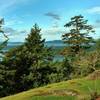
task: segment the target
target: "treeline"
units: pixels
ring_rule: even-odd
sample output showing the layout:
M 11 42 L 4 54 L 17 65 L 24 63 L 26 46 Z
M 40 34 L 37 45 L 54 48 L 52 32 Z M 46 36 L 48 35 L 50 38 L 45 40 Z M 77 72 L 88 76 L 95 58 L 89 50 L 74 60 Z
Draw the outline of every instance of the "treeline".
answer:
M 87 75 L 98 69 L 100 69 L 100 39 L 96 40 L 94 40 L 90 35 L 89 37 L 89 33 L 93 33 L 95 32 L 92 26 L 87 24 L 87 20 L 86 19 L 85 21 L 83 16 L 79 15 L 79 16 L 72 17 L 70 22 L 66 23 L 64 27 L 68 28 L 70 32 L 62 34 L 62 41 L 68 45 L 65 48 L 61 50 L 60 54 L 64 56 L 64 60 L 61 62 L 58 61 L 54 62 L 53 60 L 55 55 L 54 50 L 52 47 L 49 48 L 44 45 L 45 41 L 46 40 L 41 38 L 41 30 L 37 24 L 34 25 L 30 32 L 30 33 L 25 40 L 24 44 L 22 44 L 22 45 L 12 49 L 5 53 L 3 53 L 2 49 L 7 45 L 8 37 L 6 39 L 0 46 L 2 55 L 4 55 L 1 60 L 0 63 L 0 97 L 2 97 L 13 94 L 33 88 L 56 82 L 58 82 L 68 80 L 79 77 L 82 77 Z M 94 48 L 92 51 L 88 49 L 92 48 L 93 46 Z M 0 23 L 2 27 L 2 20 Z M 0 32 L 4 33 L 3 31 Z

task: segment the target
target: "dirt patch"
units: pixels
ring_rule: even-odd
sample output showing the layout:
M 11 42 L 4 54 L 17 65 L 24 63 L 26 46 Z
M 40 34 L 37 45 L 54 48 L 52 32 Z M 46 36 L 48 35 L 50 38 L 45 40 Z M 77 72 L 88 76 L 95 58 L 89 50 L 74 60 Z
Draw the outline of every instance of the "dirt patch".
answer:
M 91 74 L 86 78 L 92 80 L 100 79 L 100 70 L 97 70 Z
M 51 90 L 46 92 L 42 91 L 41 93 L 34 95 L 37 96 L 45 96 L 49 95 L 60 96 L 68 96 L 66 95 L 77 96 L 79 93 L 77 91 L 73 90 L 61 89 L 59 90 Z
M 96 100 L 100 100 L 100 97 L 96 99 Z

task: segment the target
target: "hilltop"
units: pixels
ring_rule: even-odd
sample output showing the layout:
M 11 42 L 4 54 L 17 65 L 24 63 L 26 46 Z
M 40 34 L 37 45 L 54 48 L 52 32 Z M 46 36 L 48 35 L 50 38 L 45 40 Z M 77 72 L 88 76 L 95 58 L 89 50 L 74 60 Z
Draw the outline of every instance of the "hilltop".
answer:
M 1 100 L 92 100 L 90 99 L 92 94 L 93 97 L 93 93 L 96 93 L 94 92 L 98 93 L 99 96 L 100 92 L 100 78 L 94 79 L 90 78 L 96 76 L 100 77 L 99 74 L 100 76 L 100 71 L 97 71 L 91 74 L 87 77 L 85 78 L 75 79 L 67 81 L 65 81 L 57 83 L 52 84 L 42 87 L 34 89 L 32 89 L 28 91 L 27 91 L 14 95 L 3 98 L 0 99 Z M 98 98 L 97 100 L 99 100 Z

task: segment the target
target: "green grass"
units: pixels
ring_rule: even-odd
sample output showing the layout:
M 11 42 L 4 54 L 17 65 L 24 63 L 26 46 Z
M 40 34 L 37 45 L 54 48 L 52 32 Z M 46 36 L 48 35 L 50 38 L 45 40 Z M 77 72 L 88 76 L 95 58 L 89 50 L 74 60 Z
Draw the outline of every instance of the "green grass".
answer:
M 74 96 L 41 96 L 43 97 L 39 96 L 34 96 L 36 97 L 33 97 L 29 100 L 76 100 Z
M 95 91 L 97 91 L 100 95 L 100 79 L 95 80 L 91 80 L 86 78 L 81 78 L 83 79 L 77 79 L 66 81 L 53 84 L 38 88 L 29 90 L 30 91 L 27 91 L 14 95 L 3 98 L 0 99 L 1 100 L 82 100 L 79 98 L 86 98 L 83 100 L 89 100 L 90 96 L 90 92 L 91 93 Z

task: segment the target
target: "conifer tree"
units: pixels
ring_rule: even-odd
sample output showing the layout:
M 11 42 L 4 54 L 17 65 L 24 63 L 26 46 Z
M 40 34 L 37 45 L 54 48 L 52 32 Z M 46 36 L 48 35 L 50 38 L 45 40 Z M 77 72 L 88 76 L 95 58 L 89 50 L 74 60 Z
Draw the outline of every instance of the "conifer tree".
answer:
M 6 62 L 6 66 L 10 66 L 9 67 L 16 70 L 15 73 L 14 79 L 15 83 L 15 86 L 16 92 L 20 92 L 31 88 L 40 86 L 48 83 L 49 81 L 47 75 L 50 73 L 52 73 L 52 69 L 50 65 L 51 61 L 52 61 L 53 57 L 52 49 L 51 48 L 47 48 L 44 43 L 45 43 L 45 40 L 41 38 L 41 33 L 40 35 L 41 30 L 36 23 L 31 30 L 31 31 L 27 38 L 25 39 L 25 43 L 22 45 L 12 50 L 7 53 L 6 54 L 5 60 Z
M 7 46 L 7 43 L 9 39 L 8 38 L 7 35 L 4 32 L 2 28 L 2 26 L 4 22 L 4 19 L 2 19 L 0 20 L 0 34 L 3 35 L 5 40 L 3 42 L 2 41 L 0 41 L 0 98 L 1 96 L 5 96 L 7 92 L 6 92 L 5 86 L 6 87 L 6 83 L 5 82 L 6 82 L 6 79 L 5 79 L 6 73 L 7 73 L 7 69 L 6 69 L 6 66 L 3 65 L 2 63 L 2 61 L 4 54 L 3 50 Z M 1 38 L 2 38 L 2 37 Z M 2 39 L 1 40 L 2 40 Z
M 79 53 L 79 51 L 83 48 L 89 48 L 91 44 L 92 42 L 93 44 L 93 39 L 90 35 L 89 37 L 89 33 L 93 33 L 96 31 L 94 31 L 92 26 L 87 24 L 88 20 L 85 20 L 83 16 L 82 15 L 76 16 L 75 16 L 71 18 L 71 21 L 70 21 L 63 26 L 69 29 L 69 32 L 66 33 L 62 35 L 62 38 L 65 44 L 66 43 L 69 45 L 70 49 L 70 51 L 74 53 L 74 54 L 77 53 L 75 54 Z
M 8 37 L 4 32 L 2 28 L 3 22 L 4 24 L 4 19 L 1 19 L 0 22 L 0 32 L 4 37 L 5 40 L 2 42 L 1 40 L 0 43 L 1 41 L 0 46 L 0 53 L 2 53 L 2 49 L 7 46 L 7 43 L 9 39 L 8 38 Z

